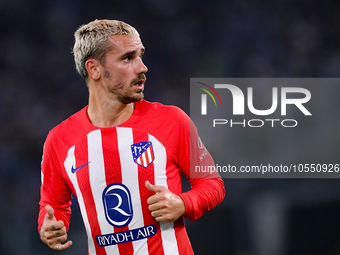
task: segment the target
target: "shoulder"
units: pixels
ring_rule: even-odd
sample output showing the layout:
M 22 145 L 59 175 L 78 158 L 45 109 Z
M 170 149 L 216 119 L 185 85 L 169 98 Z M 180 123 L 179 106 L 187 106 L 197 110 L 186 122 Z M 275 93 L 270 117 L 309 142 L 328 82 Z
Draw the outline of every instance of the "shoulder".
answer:
M 86 107 L 72 115 L 70 117 L 63 121 L 52 129 L 50 131 L 45 142 L 46 143 L 48 144 L 57 140 L 62 140 L 65 142 L 69 139 L 77 135 L 82 128 L 86 127 Z
M 190 134 L 191 121 L 189 117 L 183 110 L 176 106 L 170 105 L 166 105 L 156 102 L 149 102 L 144 100 L 139 102 L 136 108 L 138 114 L 136 114 L 135 118 L 137 126 L 142 126 L 148 129 L 148 132 L 152 132 L 152 134 L 164 135 L 166 140 L 170 136 L 174 137 L 178 136 L 179 137 L 186 136 Z
M 180 121 L 187 121 L 189 120 L 189 116 L 180 108 L 176 106 L 172 105 L 165 105 L 158 102 L 151 102 L 144 100 L 142 100 L 136 103 L 137 108 L 138 106 L 137 111 L 141 114 L 149 114 L 158 116 L 162 116 L 165 118 L 163 119 L 168 119 Z

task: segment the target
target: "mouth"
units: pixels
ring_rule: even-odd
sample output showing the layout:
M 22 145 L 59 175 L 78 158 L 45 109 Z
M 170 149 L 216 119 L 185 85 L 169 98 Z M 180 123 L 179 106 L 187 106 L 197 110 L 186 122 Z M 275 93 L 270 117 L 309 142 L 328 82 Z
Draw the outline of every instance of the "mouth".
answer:
M 134 82 L 134 86 L 138 88 L 139 89 L 143 90 L 145 81 L 145 79 L 142 79 L 138 80 L 135 84 Z

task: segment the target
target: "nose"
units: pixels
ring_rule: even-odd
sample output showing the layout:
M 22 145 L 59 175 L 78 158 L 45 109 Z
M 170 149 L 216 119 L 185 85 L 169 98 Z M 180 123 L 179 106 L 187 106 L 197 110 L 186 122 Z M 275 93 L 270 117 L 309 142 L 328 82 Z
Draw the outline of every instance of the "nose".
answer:
M 145 73 L 149 70 L 148 69 L 144 63 L 143 62 L 141 58 L 138 58 L 137 62 L 138 60 L 137 69 L 137 73 Z

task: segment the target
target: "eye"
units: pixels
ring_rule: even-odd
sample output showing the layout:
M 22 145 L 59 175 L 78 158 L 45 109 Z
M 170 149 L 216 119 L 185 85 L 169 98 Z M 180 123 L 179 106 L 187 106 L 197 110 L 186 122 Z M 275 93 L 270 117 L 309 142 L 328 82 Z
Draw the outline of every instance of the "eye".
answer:
M 123 60 L 123 61 L 128 62 L 131 60 L 131 56 L 126 56 Z

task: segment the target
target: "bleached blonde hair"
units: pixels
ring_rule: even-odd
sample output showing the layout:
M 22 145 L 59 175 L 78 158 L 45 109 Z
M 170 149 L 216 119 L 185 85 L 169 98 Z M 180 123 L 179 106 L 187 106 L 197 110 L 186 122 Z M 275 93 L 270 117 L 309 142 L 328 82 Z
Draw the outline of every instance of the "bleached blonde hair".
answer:
M 108 51 L 112 50 L 112 45 L 108 43 L 108 41 L 112 35 L 135 35 L 139 36 L 137 30 L 130 25 L 121 21 L 115 20 L 96 20 L 81 26 L 76 30 L 75 35 L 75 43 L 73 49 L 74 58 L 77 71 L 80 75 L 86 78 L 88 75 L 85 65 L 86 61 L 91 58 L 98 60 L 103 65 L 105 61 L 105 55 Z

